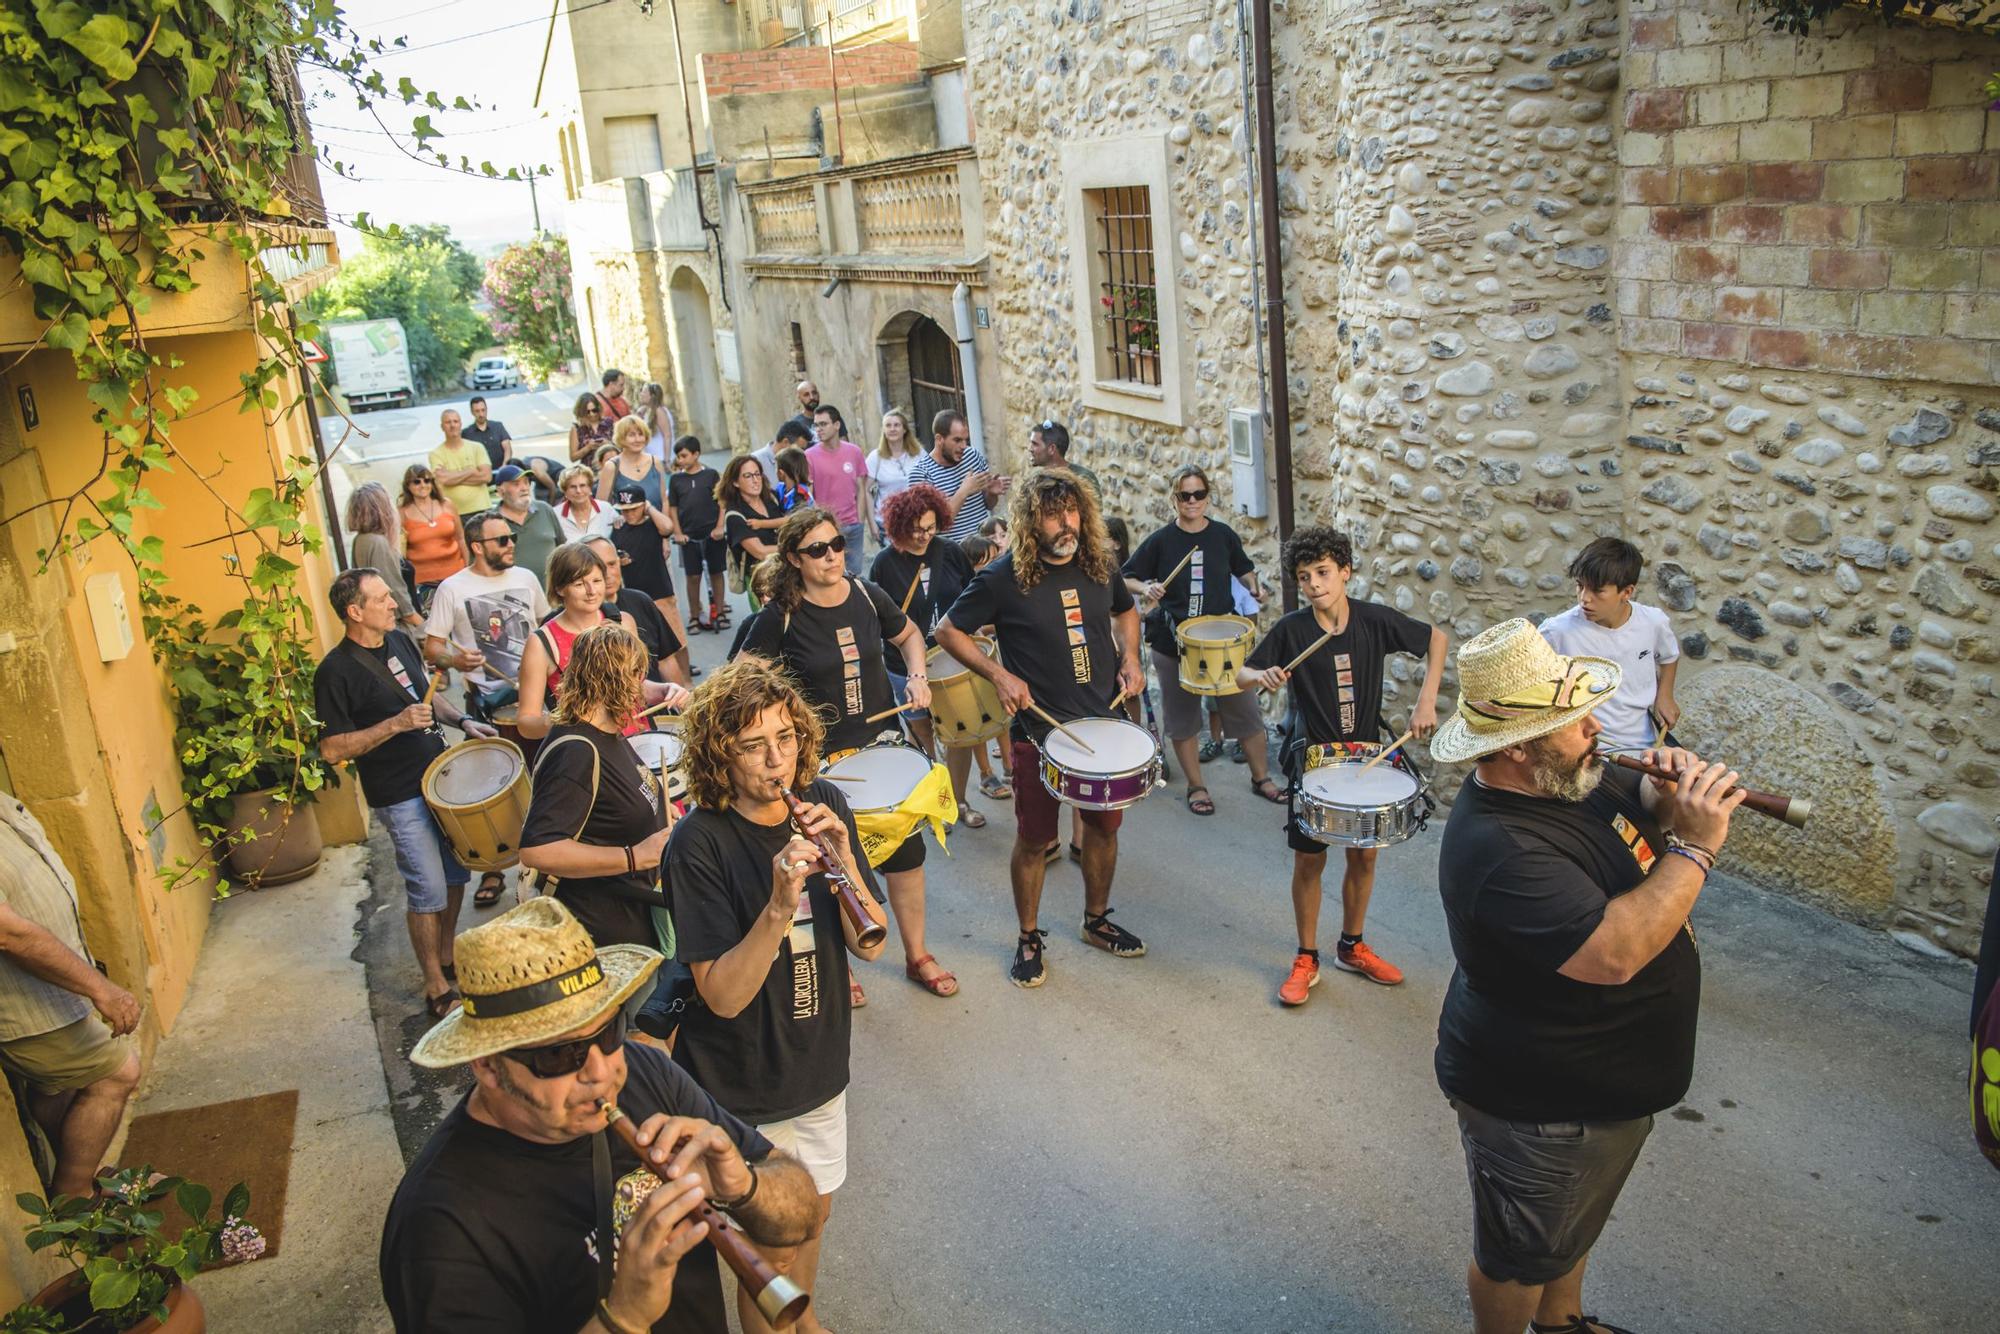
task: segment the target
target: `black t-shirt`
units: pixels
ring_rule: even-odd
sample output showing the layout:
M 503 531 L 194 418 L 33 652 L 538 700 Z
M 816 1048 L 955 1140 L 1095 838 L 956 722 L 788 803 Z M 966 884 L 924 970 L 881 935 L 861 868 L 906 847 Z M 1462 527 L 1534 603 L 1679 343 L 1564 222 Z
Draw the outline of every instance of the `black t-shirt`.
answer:
M 633 617 L 637 634 L 647 651 L 649 678 L 657 679 L 657 660 L 672 656 L 680 650 L 682 642 L 651 598 L 638 589 L 621 587 L 615 599 L 617 608 Z
M 748 519 L 771 519 L 780 517 L 784 511 L 773 502 L 752 503 L 738 497 L 730 502 L 725 511 L 725 536 L 733 554 L 739 553 L 754 564 L 755 559 L 742 549 L 745 538 L 755 535 L 767 545 L 775 545 L 775 529 L 752 529 Z
M 924 632 L 927 645 L 934 643 L 935 626 L 973 577 L 974 569 L 960 546 L 941 537 L 933 538 L 922 559 L 891 547 L 883 547 L 870 567 L 868 579 L 880 586 L 900 609 L 908 594 L 907 614 Z M 912 580 L 917 586 L 912 594 Z
M 1015 576 L 1014 555 L 1010 551 L 980 569 L 946 613 L 953 626 L 969 634 L 992 624 L 1008 669 L 1026 683 L 1036 704 L 1059 721 L 1112 716 L 1109 705 L 1116 692 L 1119 649 L 1114 639 L 1111 618 L 1134 607 L 1134 599 L 1116 572 L 1104 584 L 1091 581 L 1074 559 L 1062 564 L 1045 564 L 1033 589 L 1023 593 Z M 1025 709 L 1014 717 L 1012 733 L 1016 740 L 1041 741 L 1049 725 Z
M 1440 1014 L 1435 1069 L 1444 1091 L 1494 1116 L 1523 1121 L 1622 1120 L 1653 1114 L 1681 1101 L 1691 1084 L 1700 986 L 1699 955 L 1690 923 L 1627 984 L 1595 985 L 1561 976 L 1558 970 L 1595 931 L 1610 900 L 1637 887 L 1666 852 L 1660 828 L 1640 803 L 1639 775 L 1612 768 L 1584 802 L 1572 803 L 1489 789 L 1468 775 L 1451 810 L 1439 854 L 1439 884 L 1457 964 Z
M 667 542 L 648 518 L 636 524 L 621 521 L 612 528 L 611 538 L 621 556 L 629 556 L 629 562 L 621 562 L 622 583 L 655 598 L 667 598 L 675 596 L 663 545 Z
M 1290 679 L 1289 722 L 1292 738 L 1310 743 L 1342 741 L 1373 742 L 1379 740 L 1384 660 L 1393 651 L 1423 656 L 1428 650 L 1432 628 L 1382 604 L 1349 598 L 1348 622 L 1343 631 L 1301 663 Z M 1287 665 L 1324 634 L 1310 607 L 1302 607 L 1279 618 L 1246 659 L 1246 666 L 1258 670 Z
M 631 847 L 663 827 L 657 782 L 625 739 L 582 723 L 564 723 L 552 728 L 537 757 L 530 803 L 521 836 L 522 847 L 534 847 L 570 839 L 598 847 Z M 649 906 L 663 903 L 655 885 L 655 867 L 642 865 L 636 872 L 597 877 L 561 877 L 553 895 L 572 910 L 599 945 L 618 943 L 657 947 Z M 597 791 L 592 801 L 592 748 L 597 756 Z M 588 745 L 561 741 L 567 737 L 582 737 Z
M 897 703 L 885 669 L 885 640 L 903 632 L 908 620 L 883 589 L 865 580 L 848 580 L 848 598 L 838 607 L 821 607 L 804 598 L 789 614 L 774 606 L 756 618 L 756 627 L 745 640 L 744 649 L 784 664 L 827 726 L 823 752 L 830 754 L 868 744 L 891 720 L 870 724 L 864 721 Z
M 344 638 L 316 668 L 314 678 L 315 711 L 322 724 L 322 737 L 367 729 L 421 701 L 429 687 L 422 656 L 413 641 L 401 630 L 390 630 L 379 648 L 366 649 Z M 435 728 L 397 734 L 354 761 L 366 801 L 372 807 L 386 807 L 420 797 L 422 776 L 431 761 L 446 748 L 443 735 Z M 364 653 L 382 666 L 379 672 L 360 656 Z M 384 671 L 396 681 L 396 688 L 383 678 Z
M 805 1113 L 836 1097 L 849 1083 L 850 1006 L 848 964 L 841 913 L 823 874 L 808 877 L 799 912 L 757 995 L 735 1018 L 723 1019 L 698 1002 L 687 1009 L 674 1055 L 704 1087 L 750 1122 L 764 1125 Z M 696 807 L 676 826 L 666 852 L 664 872 L 677 936 L 677 958 L 690 963 L 716 960 L 740 943 L 770 902 L 773 860 L 793 835 L 789 822 L 769 827 L 755 824 L 733 809 L 713 810 Z M 847 823 L 851 848 L 860 849 L 859 836 L 843 795 L 830 782 L 815 779 L 800 795 L 804 801 L 825 803 Z M 856 853 L 869 895 L 879 900 L 874 873 Z
M 469 424 L 463 427 L 461 433 L 464 438 L 473 440 L 483 445 L 489 456 L 491 467 L 498 469 L 505 460 L 502 444 L 513 439 L 503 423 L 490 418 L 484 428 Z
M 676 512 L 681 528 L 690 540 L 699 541 L 710 537 L 720 516 L 720 509 L 714 494 L 720 478 L 714 469 L 703 467 L 692 473 L 676 471 L 669 477 L 668 490 L 669 504 Z
M 1122 575 L 1146 582 L 1163 579 L 1192 551 L 1197 553 L 1173 579 L 1159 605 L 1144 619 L 1147 645 L 1168 656 L 1179 655 L 1173 627 L 1193 616 L 1234 614 L 1232 583 L 1236 577 L 1248 575 L 1255 569 L 1238 535 L 1227 525 L 1211 520 L 1199 533 L 1190 533 L 1171 522 L 1145 538 L 1122 567 Z
M 388 1210 L 378 1261 L 383 1294 L 398 1334 L 568 1334 L 589 1320 L 597 1300 L 596 1218 L 590 1136 L 555 1145 L 532 1142 L 471 1117 L 463 1099 L 439 1125 L 406 1171 Z M 658 1113 L 704 1119 L 720 1127 L 750 1162 L 761 1162 L 773 1152 L 771 1142 L 716 1101 L 666 1055 L 641 1043 L 624 1047 L 628 1076 L 617 1102 L 637 1124 Z M 653 1334 L 720 1334 L 728 1325 L 716 1252 L 699 1244 L 678 1263 L 669 1312 L 652 1327 Z M 609 1136 L 614 1186 L 628 1174 L 645 1175 L 637 1157 L 616 1135 Z

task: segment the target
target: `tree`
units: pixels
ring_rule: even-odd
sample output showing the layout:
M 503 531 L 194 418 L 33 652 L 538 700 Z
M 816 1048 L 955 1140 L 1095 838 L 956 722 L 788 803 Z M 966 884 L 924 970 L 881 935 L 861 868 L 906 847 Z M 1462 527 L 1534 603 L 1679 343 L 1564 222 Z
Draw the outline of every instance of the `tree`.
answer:
M 449 227 L 444 224 L 420 224 L 403 228 L 402 235 L 408 242 L 441 246 L 446 253 L 446 268 L 456 292 L 461 298 L 469 301 L 478 295 L 484 280 L 484 264 L 451 235 Z
M 571 312 L 570 260 L 566 239 L 544 236 L 528 243 L 512 245 L 486 266 L 485 291 L 494 310 L 493 331 L 538 380 L 582 353 Z
M 476 267 L 478 263 L 441 228 L 406 229 L 392 237 L 369 235 L 359 256 L 344 262 L 337 278 L 312 296 L 309 305 L 320 322 L 396 318 L 404 327 L 414 375 L 423 389 L 438 390 L 458 384 L 467 354 L 491 342 L 491 329 L 469 303 L 478 283 L 462 290 L 463 261 Z

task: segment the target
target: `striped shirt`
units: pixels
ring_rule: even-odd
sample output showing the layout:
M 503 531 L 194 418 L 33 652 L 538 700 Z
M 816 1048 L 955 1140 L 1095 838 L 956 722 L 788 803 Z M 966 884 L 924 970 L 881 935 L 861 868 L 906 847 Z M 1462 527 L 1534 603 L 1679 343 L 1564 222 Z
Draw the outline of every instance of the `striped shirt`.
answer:
M 90 958 L 82 938 L 75 884 L 34 816 L 13 796 L 0 793 L 0 898 L 9 908 L 45 930 L 85 960 Z M 90 1015 L 94 1008 L 88 1000 L 36 976 L 0 954 L 0 1041 L 36 1036 L 68 1026 Z
M 929 483 L 951 500 L 969 474 L 987 470 L 989 466 L 982 453 L 975 447 L 968 445 L 957 465 L 947 466 L 939 462 L 935 453 L 928 453 L 916 461 L 909 471 L 909 484 Z M 960 503 L 945 537 L 956 543 L 977 534 L 991 514 L 984 491 L 973 491 Z

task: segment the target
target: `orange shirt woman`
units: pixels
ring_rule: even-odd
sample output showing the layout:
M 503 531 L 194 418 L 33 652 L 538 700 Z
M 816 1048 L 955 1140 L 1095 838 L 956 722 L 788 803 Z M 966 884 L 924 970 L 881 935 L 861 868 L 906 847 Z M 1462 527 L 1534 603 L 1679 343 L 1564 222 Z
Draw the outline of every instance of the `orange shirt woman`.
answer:
M 460 517 L 438 493 L 434 477 L 427 465 L 417 464 L 408 468 L 402 481 L 400 510 L 405 536 L 406 555 L 413 566 L 418 584 L 432 587 L 467 566 Z M 428 598 L 419 593 L 420 600 L 427 603 Z

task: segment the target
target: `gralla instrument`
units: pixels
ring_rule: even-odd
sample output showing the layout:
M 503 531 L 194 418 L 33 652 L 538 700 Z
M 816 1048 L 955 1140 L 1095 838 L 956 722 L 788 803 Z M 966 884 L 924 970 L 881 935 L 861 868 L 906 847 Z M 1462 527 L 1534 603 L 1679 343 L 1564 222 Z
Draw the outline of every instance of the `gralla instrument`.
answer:
M 644 766 L 655 774 L 668 799 L 677 802 L 685 800 L 689 784 L 682 766 L 684 744 L 677 725 L 633 734 L 626 738 Z
M 873 920 L 863 905 L 856 887 L 849 878 L 835 844 L 824 835 L 806 836 L 819 849 L 823 863 L 823 873 L 843 913 L 854 930 L 856 942 L 862 949 L 872 948 L 886 938 L 886 926 Z M 790 813 L 795 830 L 805 837 L 802 817 L 805 803 L 790 789 L 784 787 L 781 791 Z
M 763 1255 L 759 1253 L 726 1216 L 704 1199 L 690 1216 L 708 1226 L 706 1240 L 726 1262 L 766 1320 L 777 1329 L 790 1328 L 806 1310 L 811 1298 L 790 1279 L 777 1271 Z M 600 1100 L 599 1106 L 607 1120 L 607 1128 L 629 1146 L 649 1172 L 653 1171 L 646 1149 L 638 1143 L 637 1134 L 628 1117 L 610 1100 Z
M 1188 693 L 1206 696 L 1224 696 L 1239 693 L 1236 676 L 1253 644 L 1255 626 L 1248 619 L 1232 615 L 1191 617 L 1173 629 L 1179 649 L 1179 685 Z
M 466 867 L 481 871 L 499 871 L 518 864 L 520 837 L 530 801 L 530 772 L 520 747 L 500 738 L 469 738 L 448 748 L 426 767 L 420 791 L 437 820 L 455 857 Z
M 1434 804 L 1428 794 L 1428 782 L 1400 750 L 1386 763 L 1377 763 L 1385 748 L 1361 742 L 1312 747 L 1295 795 L 1295 823 L 1300 832 L 1319 842 L 1342 847 L 1369 848 L 1389 846 L 1406 840 L 1425 828 Z
M 931 693 L 930 711 L 940 740 L 946 747 L 965 748 L 998 736 L 1008 728 L 1009 717 L 993 684 L 950 655 L 942 646 L 930 649 L 925 660 Z M 975 634 L 971 637 L 989 660 L 997 655 L 993 639 Z
M 1739 789 L 1744 793 L 1743 807 L 1798 828 L 1803 828 L 1813 809 L 1812 799 L 1756 790 L 1746 786 Z M 1628 769 L 1670 781 L 1675 778 L 1674 772 L 1630 756 L 1599 750 L 1598 754 L 1601 759 Z
M 1083 740 L 1083 746 L 1062 731 L 1051 730 L 1040 744 L 1040 777 L 1046 789 L 1060 801 L 1090 810 L 1114 810 L 1132 806 L 1162 783 L 1160 747 L 1148 730 L 1123 718 L 1086 718 L 1069 721 L 1064 726 Z

